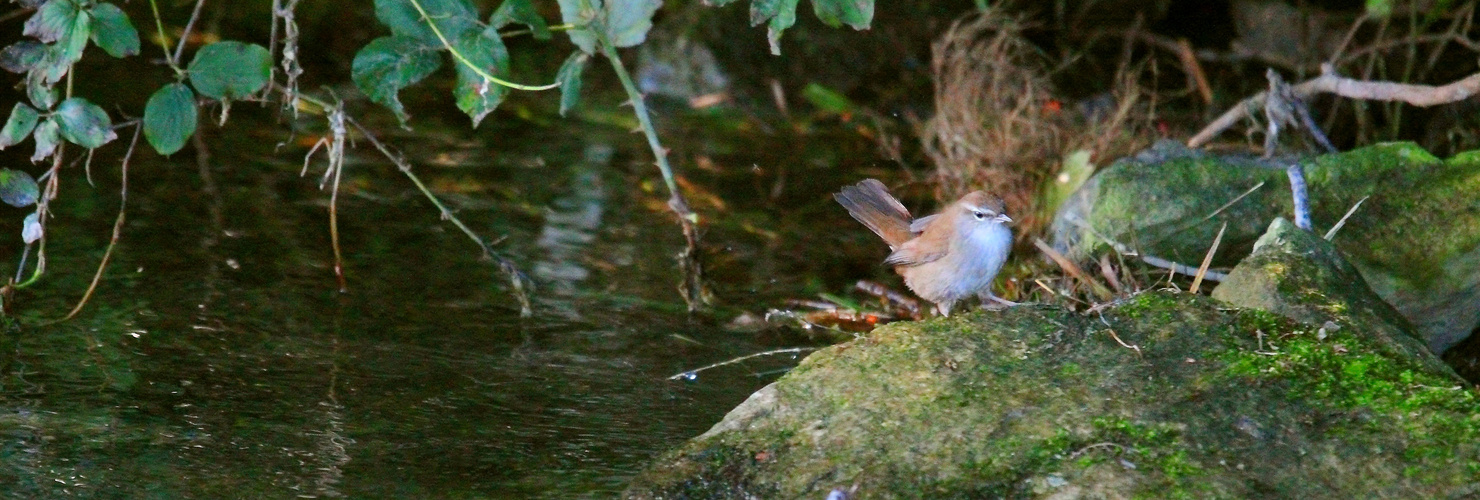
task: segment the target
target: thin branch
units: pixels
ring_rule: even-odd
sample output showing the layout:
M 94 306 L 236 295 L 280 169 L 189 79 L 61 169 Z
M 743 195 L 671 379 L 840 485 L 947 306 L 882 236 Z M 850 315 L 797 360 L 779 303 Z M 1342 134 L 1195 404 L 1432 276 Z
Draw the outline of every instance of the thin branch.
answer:
M 112 254 L 121 238 L 123 228 L 126 218 L 127 191 L 128 185 L 128 167 L 143 128 L 142 124 L 136 124 L 134 133 L 130 145 L 121 162 L 121 178 L 119 211 L 114 224 L 110 241 L 88 288 L 73 309 L 65 317 L 46 324 L 58 323 L 70 320 L 76 317 L 88 302 L 94 293 L 111 259 Z
M 1194 281 L 1188 291 L 1194 294 L 1198 293 L 1200 286 L 1206 275 L 1214 257 L 1218 249 L 1228 224 L 1225 222 L 1220 228 L 1194 277 Z
M 1415 106 L 1426 107 L 1460 101 L 1480 93 L 1480 73 L 1473 74 L 1463 79 L 1439 86 L 1381 81 L 1364 81 L 1343 77 L 1334 73 L 1334 69 L 1328 64 L 1322 67 L 1323 75 L 1290 87 L 1294 94 L 1304 100 L 1318 94 L 1329 93 L 1352 99 L 1403 102 Z M 1263 109 L 1267 96 L 1267 91 L 1258 93 L 1238 103 L 1187 141 L 1190 148 L 1198 148 L 1204 146 L 1220 133 Z
M 205 0 L 198 0 L 192 12 L 191 16 L 178 41 L 171 60 L 177 64 L 181 60 L 186 43 L 202 10 Z
M 419 177 L 412 172 L 412 165 L 401 155 L 392 151 L 371 132 L 347 114 L 345 120 L 364 136 L 379 151 L 399 169 L 438 210 L 442 218 L 452 223 L 480 247 L 485 258 L 491 258 L 497 262 L 502 272 L 510 279 L 515 295 L 521 305 L 521 317 L 532 317 L 532 309 L 528 293 L 533 286 L 514 263 L 493 250 L 492 246 L 474 232 L 458 218 L 436 197 Z
M 819 350 L 815 347 L 793 347 L 761 352 L 735 358 L 725 361 L 716 363 L 699 368 L 683 372 L 667 377 L 667 380 L 693 379 L 699 372 L 733 364 L 759 357 L 779 354 L 796 353 Z
M 1370 196 L 1365 196 L 1356 202 L 1343 216 L 1341 219 L 1326 232 L 1323 238 L 1328 241 L 1332 241 L 1339 231 L 1347 221 Z

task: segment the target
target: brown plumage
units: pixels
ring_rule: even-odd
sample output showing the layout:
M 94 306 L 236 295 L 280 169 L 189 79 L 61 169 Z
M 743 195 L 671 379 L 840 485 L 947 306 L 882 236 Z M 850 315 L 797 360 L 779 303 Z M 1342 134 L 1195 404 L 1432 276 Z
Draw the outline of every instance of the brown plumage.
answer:
M 883 261 L 894 267 L 912 291 L 937 305 L 937 309 L 945 316 L 956 301 L 976 294 L 984 300 L 995 299 L 990 290 L 991 283 L 1010 250 L 1012 239 L 1011 231 L 1005 224 L 1012 221 L 1004 212 L 1002 199 L 980 191 L 969 193 L 937 214 L 913 220 L 907 209 L 892 196 L 880 181 L 869 179 L 845 188 L 833 196 L 855 218 L 887 242 L 893 252 Z

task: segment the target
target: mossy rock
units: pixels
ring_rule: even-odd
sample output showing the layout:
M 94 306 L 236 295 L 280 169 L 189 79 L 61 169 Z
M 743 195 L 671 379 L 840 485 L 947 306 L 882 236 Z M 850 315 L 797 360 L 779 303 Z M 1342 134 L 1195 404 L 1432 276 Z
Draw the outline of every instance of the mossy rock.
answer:
M 1411 321 L 1432 351 L 1441 352 L 1468 336 L 1480 323 L 1480 195 L 1480 152 L 1465 153 L 1442 161 L 1412 143 L 1385 143 L 1338 154 L 1320 156 L 1305 162 L 1315 229 L 1322 234 L 1360 200 L 1367 198 L 1335 237 L 1335 243 L 1377 293 Z M 1122 160 L 1096 174 L 1060 208 L 1052 227 L 1055 246 L 1068 255 L 1083 259 L 1107 250 L 1104 237 L 1151 254 L 1181 262 L 1199 263 L 1222 224 L 1229 224 L 1219 252 L 1221 265 L 1230 265 L 1247 254 L 1270 220 L 1292 214 L 1288 180 L 1283 169 L 1268 168 L 1254 158 L 1221 158 L 1189 150 L 1169 142 L 1134 157 Z M 1264 185 L 1247 196 L 1228 204 L 1262 181 Z
M 1234 309 L 1214 299 L 1185 293 L 1147 292 L 1088 316 L 1048 306 L 1028 306 L 880 327 L 866 337 L 819 351 L 777 382 L 756 393 L 711 430 L 662 457 L 632 482 L 627 498 L 824 498 L 832 489 L 854 490 L 854 498 L 969 498 L 1037 496 L 1096 497 L 1386 497 L 1425 498 L 1480 494 L 1480 393 L 1459 384 L 1445 367 L 1396 353 L 1389 330 L 1355 323 L 1331 332 L 1261 311 Z

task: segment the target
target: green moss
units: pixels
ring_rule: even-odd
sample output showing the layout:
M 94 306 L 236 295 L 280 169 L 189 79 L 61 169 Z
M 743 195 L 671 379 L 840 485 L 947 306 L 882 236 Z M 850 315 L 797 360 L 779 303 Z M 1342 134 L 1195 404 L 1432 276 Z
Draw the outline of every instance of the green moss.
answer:
M 1287 400 L 1320 407 L 1326 411 L 1363 417 L 1339 421 L 1342 427 L 1331 432 L 1391 436 L 1406 444 L 1402 455 L 1410 460 L 1429 461 L 1459 460 L 1470 474 L 1480 473 L 1480 454 L 1456 455 L 1454 444 L 1480 442 L 1480 401 L 1474 388 L 1459 385 L 1450 377 L 1425 370 L 1419 363 L 1383 355 L 1381 346 L 1348 331 L 1329 332 L 1323 341 L 1309 328 L 1281 329 L 1278 324 L 1282 319 L 1261 311 L 1240 311 L 1237 324 L 1244 328 L 1260 328 L 1268 334 L 1284 331 L 1279 335 L 1269 335 L 1271 351 L 1277 349 L 1277 355 L 1261 354 L 1243 347 L 1243 342 L 1231 341 L 1221 357 L 1230 375 L 1252 383 L 1267 384 L 1277 381 L 1288 387 Z M 1440 480 L 1434 474 L 1453 474 L 1453 468 L 1441 473 L 1427 467 L 1411 467 L 1405 473 L 1422 480 Z

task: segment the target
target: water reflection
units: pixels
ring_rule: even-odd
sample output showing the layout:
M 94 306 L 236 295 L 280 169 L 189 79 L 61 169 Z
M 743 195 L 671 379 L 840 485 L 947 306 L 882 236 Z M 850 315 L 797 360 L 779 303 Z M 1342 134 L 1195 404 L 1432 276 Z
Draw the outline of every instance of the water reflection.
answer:
M 301 165 L 291 154 L 263 158 L 261 137 L 220 138 L 209 190 L 182 189 L 202 182 L 188 158 L 136 166 L 127 233 L 103 286 L 79 321 L 7 335 L 0 384 L 0 483 L 11 497 L 227 498 L 342 497 L 352 498 L 489 496 L 525 498 L 611 497 L 650 457 L 701 432 L 770 378 L 747 375 L 784 368 L 794 360 L 769 360 L 708 373 L 697 383 L 668 382 L 671 373 L 775 347 L 661 306 L 676 302 L 672 255 L 679 247 L 677 231 L 664 211 L 644 208 L 639 182 L 651 169 L 626 169 L 623 162 L 646 153 L 627 134 L 603 132 L 552 140 L 511 140 L 529 149 L 501 149 L 499 168 L 427 167 L 422 172 L 435 186 L 517 186 L 517 196 L 478 193 L 484 205 L 464 204 L 458 215 L 490 236 L 509 235 L 500 250 L 528 267 L 539 283 L 535 319 L 521 320 L 499 277 L 457 232 L 444 226 L 391 168 L 369 157 L 353 158 L 345 183 L 365 195 L 341 197 L 340 221 L 351 293 L 335 293 L 322 194 L 296 176 Z M 53 272 L 44 286 L 23 296 L 30 323 L 67 308 L 86 284 L 111 225 L 106 189 L 92 192 L 80 178 L 70 179 L 49 246 Z M 422 146 L 406 137 L 414 161 L 418 150 L 485 159 L 496 155 L 472 141 Z M 735 256 L 759 254 L 741 237 L 726 235 Z M 94 174 L 101 187 L 115 182 L 97 161 Z M 730 261 L 730 268 L 749 277 L 745 261 Z M 809 259 L 780 259 L 804 267 Z
M 568 192 L 556 198 L 546 212 L 544 224 L 535 245 L 542 251 L 539 260 L 533 267 L 533 272 L 542 285 L 557 293 L 568 294 L 590 275 L 582 261 L 584 249 L 597 237 L 596 232 L 601 226 L 607 194 L 601 173 L 609 169 L 614 150 L 609 144 L 592 144 L 586 147 L 581 161 L 573 162 L 569 168 Z

